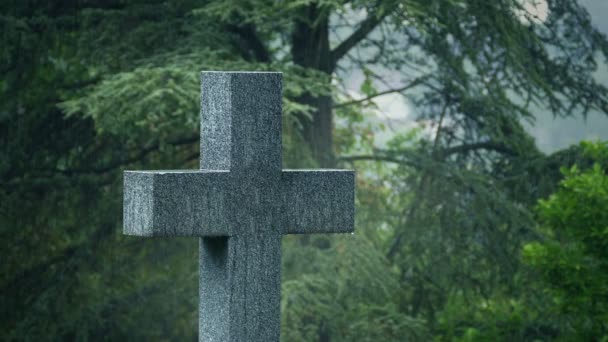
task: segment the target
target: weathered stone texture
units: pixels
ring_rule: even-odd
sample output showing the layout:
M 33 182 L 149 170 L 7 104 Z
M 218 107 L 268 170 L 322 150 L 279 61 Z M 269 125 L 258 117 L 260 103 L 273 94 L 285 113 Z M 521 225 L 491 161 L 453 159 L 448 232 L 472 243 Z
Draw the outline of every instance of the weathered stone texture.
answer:
M 282 203 L 283 207 L 282 216 L 282 229 L 285 234 L 325 233 L 345 233 L 354 231 L 354 202 L 355 198 L 354 187 L 354 172 L 346 170 L 284 170 L 281 175 Z
M 200 163 L 201 169 L 229 169 L 233 171 L 247 171 L 256 169 L 264 172 L 281 171 L 281 114 L 282 108 L 281 73 L 267 72 L 201 72 L 201 152 Z
M 354 231 L 354 172 L 346 170 L 281 170 L 281 73 L 232 72 L 202 72 L 201 77 L 201 170 L 183 171 L 126 171 L 124 178 L 124 234 L 145 236 L 200 236 L 199 341 L 278 341 L 280 329 L 280 299 L 281 235 L 292 233 L 345 233 Z

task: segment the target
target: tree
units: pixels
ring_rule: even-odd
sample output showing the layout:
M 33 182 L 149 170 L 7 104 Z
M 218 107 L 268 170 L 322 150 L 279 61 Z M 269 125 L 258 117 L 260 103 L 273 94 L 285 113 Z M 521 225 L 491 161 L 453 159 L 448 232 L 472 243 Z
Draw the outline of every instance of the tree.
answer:
M 554 313 L 565 338 L 580 340 L 608 340 L 608 274 L 608 177 L 605 172 L 608 155 L 608 143 L 587 143 L 585 148 L 598 161 L 594 166 L 583 171 L 577 167 L 563 168 L 564 178 L 560 183 L 560 188 L 547 199 L 539 201 L 538 208 L 543 236 L 541 241 L 528 243 L 523 248 L 523 257 L 525 262 L 538 277 L 540 288 L 544 289 L 550 300 L 548 305 Z
M 9 253 L 1 271 L 3 333 L 9 339 L 18 337 L 72 339 L 104 336 L 108 339 L 190 339 L 195 331 L 196 245 L 189 242 L 134 241 L 120 236 L 121 169 L 196 168 L 198 157 L 198 69 L 280 70 L 285 73 L 284 123 L 285 165 L 291 167 L 353 165 L 359 170 L 358 188 L 366 197 L 359 202 L 358 228 L 365 241 L 351 242 L 354 247 L 367 249 L 377 276 L 362 268 L 357 281 L 375 287 L 382 278 L 392 285 L 355 308 L 348 298 L 364 292 L 341 293 L 339 306 L 314 306 L 324 319 L 302 322 L 307 331 L 294 331 L 297 336 L 325 340 L 349 340 L 349 329 L 376 338 L 375 327 L 363 322 L 383 319 L 385 336 L 394 337 L 400 334 L 447 336 L 440 321 L 450 304 L 465 298 L 475 303 L 499 295 L 508 297 L 522 290 L 517 280 L 519 247 L 533 237 L 533 218 L 527 207 L 538 194 L 522 186 L 516 193 L 512 184 L 528 184 L 527 171 L 545 159 L 522 128 L 521 120 L 532 120 L 530 105 L 544 108 L 561 117 L 596 109 L 606 112 L 606 89 L 592 78 L 599 57 L 606 57 L 607 41 L 592 25 L 586 12 L 575 0 L 550 0 L 548 18 L 540 18 L 521 0 L 383 1 L 180 1 L 6 2 L 0 5 L 2 37 L 0 96 L 0 233 Z M 286 252 L 285 289 L 296 289 L 319 284 L 329 293 L 352 281 L 347 278 L 357 264 L 318 269 L 302 266 L 303 273 L 292 272 L 294 256 L 314 248 L 311 257 L 321 261 L 330 253 L 338 253 L 344 245 L 317 237 L 288 240 L 293 247 Z M 381 129 L 368 119 L 374 115 L 374 98 L 391 92 L 407 96 L 432 134 L 401 132 L 386 146 L 375 146 L 374 135 Z M 342 84 L 351 71 L 364 74 L 360 95 L 351 95 Z M 289 324 L 307 301 L 287 302 L 284 324 Z M 334 320 L 332 313 L 349 311 L 348 320 Z M 387 85 L 386 75 L 398 75 L 397 81 Z M 392 305 L 379 305 L 392 298 Z

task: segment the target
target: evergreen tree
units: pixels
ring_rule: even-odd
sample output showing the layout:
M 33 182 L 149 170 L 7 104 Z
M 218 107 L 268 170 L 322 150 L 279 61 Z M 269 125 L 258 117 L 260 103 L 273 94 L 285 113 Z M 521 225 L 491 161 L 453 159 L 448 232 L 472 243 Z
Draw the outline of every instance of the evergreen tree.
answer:
M 285 238 L 282 333 L 285 339 L 331 341 L 465 338 L 479 324 L 507 327 L 495 331 L 494 338 L 547 338 L 558 333 L 540 318 L 518 321 L 487 315 L 487 309 L 508 311 L 510 301 L 525 297 L 527 289 L 518 256 L 522 245 L 539 237 L 531 209 L 537 199 L 555 188 L 560 176 L 551 173 L 564 153 L 545 157 L 522 128 L 522 120 L 532 120 L 531 105 L 563 117 L 606 108 L 607 90 L 592 77 L 608 50 L 606 38 L 594 28 L 585 9 L 576 0 L 549 0 L 546 16 L 524 0 L 291 1 L 283 2 L 263 0 L 223 1 L 7 1 L 0 4 L 0 28 L 2 32 L 0 95 L 0 232 L 6 256 L 0 270 L 2 338 L 7 340 L 84 339 L 130 340 L 193 339 L 196 332 L 197 244 L 186 240 L 168 241 L 133 239 L 121 236 L 122 169 L 198 168 L 198 70 L 275 70 L 284 72 L 284 166 L 292 167 L 349 165 L 358 169 L 357 236 Z M 383 129 L 373 121 L 375 98 L 390 93 L 401 94 L 414 104 L 426 130 L 400 132 L 385 146 L 377 146 L 373 137 Z M 342 83 L 353 71 L 364 74 L 360 97 L 352 96 Z M 388 74 L 397 77 L 399 85 L 385 83 Z

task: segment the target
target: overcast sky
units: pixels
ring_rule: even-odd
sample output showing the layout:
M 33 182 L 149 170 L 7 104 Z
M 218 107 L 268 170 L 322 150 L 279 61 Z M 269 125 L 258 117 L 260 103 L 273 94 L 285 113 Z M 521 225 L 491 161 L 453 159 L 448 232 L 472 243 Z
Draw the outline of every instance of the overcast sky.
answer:
M 537 109 L 534 113 L 536 117 L 536 123 L 527 127 L 529 131 L 535 138 L 540 149 L 548 153 L 561 149 L 585 139 L 595 139 L 608 140 L 608 115 L 596 112 L 589 113 L 586 119 L 581 114 L 566 119 L 560 118 L 553 118 L 552 114 Z M 390 123 L 401 130 L 405 127 L 415 125 L 414 121 L 416 116 L 415 110 L 408 105 L 399 94 L 391 94 L 376 98 L 376 102 L 380 109 L 379 118 Z M 603 19 L 608 17 L 608 0 L 579 0 L 580 3 L 587 7 L 595 26 L 608 35 L 608 21 Z M 362 74 L 351 74 L 347 76 L 347 84 L 352 90 L 352 97 L 357 98 L 365 97 L 358 93 L 363 78 Z M 608 86 L 608 67 L 605 61 L 600 61 L 601 65 L 596 78 Z M 381 136 L 378 142 L 380 144 L 389 137 L 390 134 Z M 387 80 L 389 84 L 397 84 L 401 82 L 397 79 Z M 541 4 L 540 11 L 546 11 Z M 542 13 L 537 14 L 542 18 Z
M 538 111 L 536 114 L 537 120 L 535 125 L 529 129 L 537 141 L 539 148 L 544 151 L 551 152 L 568 146 L 585 139 L 595 139 L 608 140 L 608 115 L 596 112 L 590 113 L 585 121 L 581 115 L 565 119 L 553 118 L 551 114 Z M 608 34 L 608 23 L 605 19 L 608 15 L 608 0 L 579 0 L 580 3 L 587 7 L 593 22 L 596 27 L 606 34 Z M 601 61 L 601 67 L 597 74 L 597 79 L 603 83 L 608 85 L 608 70 L 605 61 Z

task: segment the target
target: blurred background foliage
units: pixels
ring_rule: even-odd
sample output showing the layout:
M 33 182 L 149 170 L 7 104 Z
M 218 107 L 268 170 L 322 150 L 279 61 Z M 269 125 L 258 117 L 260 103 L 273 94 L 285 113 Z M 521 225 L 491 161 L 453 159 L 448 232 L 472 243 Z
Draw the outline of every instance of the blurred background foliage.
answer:
M 190 239 L 145 239 L 121 236 L 123 169 L 198 168 L 199 70 L 271 70 L 284 72 L 283 167 L 345 167 L 357 170 L 356 235 L 285 237 L 283 247 L 282 339 L 286 341 L 489 341 L 608 340 L 608 146 L 604 142 L 585 143 L 547 155 L 540 152 L 522 124 L 533 121 L 532 106 L 562 117 L 607 111 L 608 90 L 593 77 L 599 65 L 607 63 L 608 43 L 577 0 L 547 0 L 544 14 L 526 0 L 443 0 L 305 1 L 241 0 L 237 1 L 83 0 L 1 2 L 0 93 L 0 231 L 3 261 L 0 265 L 0 340 L 197 340 L 197 241 Z M 398 93 L 416 107 L 418 124 L 393 130 L 387 142 L 380 139 L 389 130 L 377 116 L 376 97 Z M 364 75 L 355 95 L 346 83 L 352 73 Z M 400 79 L 397 85 L 386 82 L 386 75 Z

